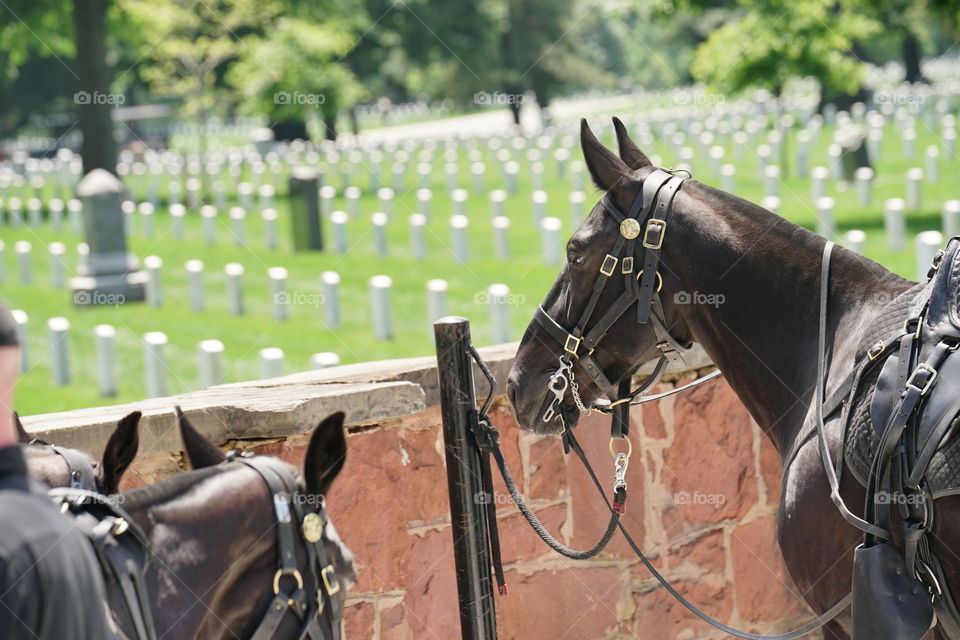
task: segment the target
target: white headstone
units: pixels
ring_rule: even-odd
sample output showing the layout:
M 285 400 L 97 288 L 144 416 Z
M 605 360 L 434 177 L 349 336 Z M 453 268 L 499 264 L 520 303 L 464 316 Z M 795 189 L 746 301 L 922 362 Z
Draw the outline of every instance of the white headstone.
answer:
M 289 309 L 293 301 L 287 289 L 288 270 L 282 266 L 268 268 L 268 278 L 272 302 L 272 315 L 274 320 L 278 322 L 285 321 L 288 317 L 289 313 Z
M 226 284 L 227 300 L 229 312 L 233 315 L 243 315 L 244 311 L 242 284 L 242 280 L 244 272 L 244 266 L 238 263 L 227 263 L 224 268 Z
M 47 322 L 52 373 L 54 386 L 63 386 L 69 384 L 71 379 L 69 356 L 68 334 L 70 326 L 70 321 L 63 317 L 52 317 Z
M 167 395 L 167 377 L 168 371 L 166 363 L 165 348 L 168 341 L 166 334 L 162 332 L 149 332 L 143 335 L 144 355 L 144 365 L 146 384 L 146 393 L 148 398 L 159 397 Z
M 324 307 L 325 322 L 329 328 L 338 328 L 340 324 L 339 295 L 339 286 L 341 279 L 340 275 L 334 271 L 324 271 L 321 276 L 324 287 L 323 303 Z
M 905 204 L 903 199 L 896 198 L 886 200 L 884 211 L 884 224 L 887 246 L 892 250 L 898 251 L 903 249 L 906 244 L 906 235 Z
M 147 279 L 145 285 L 145 298 L 148 305 L 154 307 L 158 307 L 162 306 L 162 294 L 161 273 L 163 262 L 161 258 L 157 256 L 146 256 L 144 259 L 144 269 L 147 275 Z
M 392 279 L 386 275 L 377 275 L 369 278 L 369 287 L 371 311 L 375 338 L 382 340 L 389 340 L 393 339 L 392 316 L 390 305 L 390 290 L 392 286 Z
M 928 272 L 937 253 L 943 248 L 944 242 L 944 238 L 942 232 L 931 230 L 919 233 L 916 237 L 915 242 L 917 261 L 917 266 L 916 279 L 920 281 L 926 281 Z
M 205 296 L 203 280 L 204 265 L 202 261 L 193 259 L 186 262 L 185 267 L 187 274 L 187 282 L 191 309 L 195 312 L 202 312 L 205 307 Z
M 198 362 L 199 384 L 200 388 L 205 388 L 223 383 L 223 359 L 224 345 L 220 340 L 212 339 L 200 341 L 198 348 Z
M 866 236 L 865 232 L 861 230 L 848 230 L 843 237 L 843 245 L 850 250 L 863 255 L 865 250 Z
M 498 283 L 490 285 L 487 289 L 491 318 L 491 328 L 492 340 L 495 345 L 511 341 L 511 332 L 509 307 L 512 302 L 509 288 L 506 284 Z
M 99 392 L 102 397 L 115 397 L 118 391 L 115 346 L 116 329 L 110 324 L 101 324 L 94 327 L 94 335 L 97 360 L 97 376 Z
M 278 377 L 283 375 L 284 361 L 284 354 L 283 349 L 272 347 L 261 349 L 259 353 L 261 369 L 261 377 L 265 379 Z
M 836 236 L 836 227 L 834 217 L 834 199 L 830 197 L 821 197 L 816 201 L 817 217 L 817 233 L 829 240 L 833 240 Z

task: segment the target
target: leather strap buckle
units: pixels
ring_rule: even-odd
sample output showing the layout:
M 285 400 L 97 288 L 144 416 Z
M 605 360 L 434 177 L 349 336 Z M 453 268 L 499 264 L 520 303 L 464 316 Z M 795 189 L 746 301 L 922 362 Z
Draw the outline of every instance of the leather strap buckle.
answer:
M 925 363 L 920 363 L 912 373 L 906 385 L 907 388 L 913 388 L 919 390 L 921 396 L 925 396 L 936 379 L 938 374 L 937 370 Z
M 599 270 L 601 274 L 608 277 L 611 276 L 615 269 L 618 261 L 618 258 L 610 254 L 607 254 Z
M 656 218 L 652 218 L 647 221 L 643 237 L 642 246 L 648 249 L 659 250 L 663 245 L 667 224 L 666 220 Z
M 621 265 L 621 274 L 629 274 L 633 272 L 634 264 L 634 259 L 631 255 L 623 258 Z
M 298 569 L 295 568 L 291 569 L 284 569 L 280 568 L 275 574 L 273 581 L 273 587 L 275 595 L 280 594 L 280 580 L 283 575 L 291 575 L 297 583 L 297 589 L 300 590 L 303 588 L 303 579 Z
M 872 346 L 867 352 L 867 356 L 871 361 L 875 361 L 885 350 L 886 346 L 883 340 L 880 340 Z
M 334 567 L 330 564 L 325 567 L 321 570 L 321 575 L 327 595 L 332 596 L 340 591 L 340 586 L 339 582 L 336 578 Z
M 577 351 L 579 348 L 582 339 L 570 334 L 569 334 L 566 339 L 564 345 L 564 351 L 573 354 L 571 355 L 577 356 Z

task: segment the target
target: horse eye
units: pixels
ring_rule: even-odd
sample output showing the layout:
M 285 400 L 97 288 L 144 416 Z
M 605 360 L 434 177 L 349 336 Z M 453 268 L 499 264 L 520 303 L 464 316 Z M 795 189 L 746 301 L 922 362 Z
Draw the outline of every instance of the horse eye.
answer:
M 573 264 L 581 264 L 584 260 L 584 256 L 574 253 L 570 253 L 568 260 Z

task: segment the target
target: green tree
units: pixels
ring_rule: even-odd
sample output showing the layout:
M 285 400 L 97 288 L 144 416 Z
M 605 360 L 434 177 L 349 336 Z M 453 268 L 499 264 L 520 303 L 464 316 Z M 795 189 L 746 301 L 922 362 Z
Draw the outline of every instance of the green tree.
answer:
M 115 173 L 117 153 L 111 113 L 117 101 L 111 92 L 112 70 L 107 60 L 108 10 L 111 0 L 9 0 L 2 6 L 10 18 L 0 25 L 0 38 L 4 43 L 0 63 L 8 70 L 7 78 L 15 78 L 17 69 L 33 54 L 56 57 L 68 68 L 75 82 L 73 89 L 65 88 L 64 93 L 72 94 L 83 142 L 81 150 L 84 171 L 88 172 L 95 168 L 102 168 Z
M 344 21 L 334 18 L 318 23 L 291 17 L 282 17 L 277 20 L 268 34 L 251 37 L 240 57 L 227 74 L 227 82 L 238 89 L 243 97 L 242 108 L 250 113 L 267 114 L 277 139 L 307 138 L 306 117 L 310 112 L 317 112 L 323 117 L 325 138 L 336 139 L 336 115 L 366 95 L 363 87 L 347 66 L 340 61 L 354 42 L 353 32 Z
M 880 28 L 875 21 L 845 5 L 837 5 L 831 0 L 806 0 L 788 5 L 758 3 L 749 7 L 741 16 L 715 30 L 696 52 L 691 69 L 693 77 L 719 92 L 737 92 L 754 87 L 763 87 L 779 97 L 790 78 L 811 76 L 818 79 L 825 94 L 854 94 L 861 88 L 863 63 L 850 52 L 856 40 L 868 37 Z
M 205 0 L 199 3 L 192 0 L 170 0 L 164 3 L 153 0 L 120 0 L 124 9 L 138 29 L 137 47 L 142 57 L 138 66 L 155 95 L 180 101 L 185 114 L 198 117 L 204 122 L 214 109 L 232 102 L 222 78 L 228 63 L 237 60 L 250 45 L 255 34 L 263 31 L 280 15 L 283 5 L 277 0 Z

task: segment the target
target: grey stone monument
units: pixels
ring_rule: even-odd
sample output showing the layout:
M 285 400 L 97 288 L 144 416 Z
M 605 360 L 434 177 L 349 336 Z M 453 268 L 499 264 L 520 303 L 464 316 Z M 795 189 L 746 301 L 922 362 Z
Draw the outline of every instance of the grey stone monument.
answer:
M 139 262 L 127 249 L 121 203 L 124 187 L 117 177 L 103 169 L 94 169 L 79 182 L 76 188 L 77 197 L 83 201 L 84 228 L 89 254 L 77 270 L 78 276 L 71 279 L 69 285 L 73 293 L 74 304 L 78 306 L 97 305 L 114 305 L 136 301 L 143 301 L 145 297 L 144 286 L 148 275 L 139 269 Z
M 323 240 L 318 191 L 320 180 L 318 173 L 314 169 L 307 167 L 297 167 L 292 170 L 289 180 L 289 186 L 290 206 L 292 218 L 293 244 L 295 251 L 315 251 L 323 249 Z

